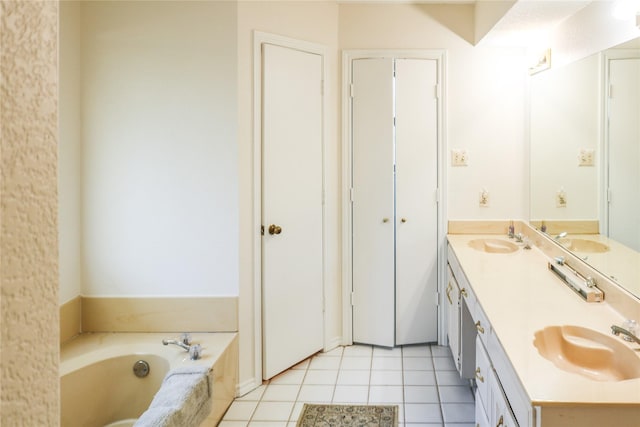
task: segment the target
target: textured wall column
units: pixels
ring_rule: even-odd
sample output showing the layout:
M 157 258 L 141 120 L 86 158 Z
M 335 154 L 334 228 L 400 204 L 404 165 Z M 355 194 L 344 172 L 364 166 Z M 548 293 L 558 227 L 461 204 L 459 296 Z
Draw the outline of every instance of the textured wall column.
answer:
M 8 426 L 55 426 L 59 424 L 59 346 L 57 208 L 57 81 L 58 1 L 26 1 L 4 0 L 0 2 L 0 263 L 0 385 L 1 389 L 0 424 Z

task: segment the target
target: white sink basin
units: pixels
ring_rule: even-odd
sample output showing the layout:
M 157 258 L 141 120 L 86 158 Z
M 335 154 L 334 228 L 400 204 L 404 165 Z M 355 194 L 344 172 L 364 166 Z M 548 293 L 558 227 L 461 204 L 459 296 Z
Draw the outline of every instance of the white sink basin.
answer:
M 469 242 L 469 246 L 479 251 L 489 253 L 510 253 L 514 252 L 519 249 L 517 245 L 509 241 L 500 239 L 488 238 L 482 238 L 480 239 L 474 239 Z
M 592 329 L 576 326 L 551 326 L 535 332 L 534 345 L 542 356 L 553 362 L 555 366 L 565 371 L 572 372 L 597 381 L 619 381 L 640 378 L 640 358 L 636 352 L 621 342 L 619 338 L 603 334 Z

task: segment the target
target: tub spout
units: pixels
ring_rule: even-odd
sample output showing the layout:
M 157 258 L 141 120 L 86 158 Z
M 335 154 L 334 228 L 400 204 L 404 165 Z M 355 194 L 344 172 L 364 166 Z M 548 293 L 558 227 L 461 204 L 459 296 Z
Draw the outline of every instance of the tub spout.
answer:
M 176 340 L 172 339 L 163 339 L 162 341 L 163 345 L 167 345 L 171 344 L 176 345 L 182 348 L 188 352 L 190 350 L 191 346 L 181 341 Z

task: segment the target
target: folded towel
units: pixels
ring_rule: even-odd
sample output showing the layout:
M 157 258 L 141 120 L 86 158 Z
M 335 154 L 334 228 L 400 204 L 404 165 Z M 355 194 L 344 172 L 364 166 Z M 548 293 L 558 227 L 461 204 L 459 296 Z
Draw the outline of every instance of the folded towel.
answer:
M 211 387 L 209 379 L 209 368 L 204 366 L 190 366 L 178 368 L 168 373 L 165 377 L 159 391 L 156 394 L 148 409 L 137 421 L 134 426 L 139 427 L 198 427 L 209 414 L 212 408 Z

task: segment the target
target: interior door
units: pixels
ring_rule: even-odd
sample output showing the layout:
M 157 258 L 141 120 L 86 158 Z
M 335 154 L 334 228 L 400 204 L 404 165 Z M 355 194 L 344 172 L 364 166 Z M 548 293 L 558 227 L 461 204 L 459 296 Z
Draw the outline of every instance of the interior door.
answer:
M 437 259 L 438 208 L 436 195 L 438 183 L 437 156 L 438 120 L 437 81 L 437 61 L 426 59 L 395 59 L 396 147 L 396 345 L 402 345 L 437 341 L 438 270 Z
M 268 379 L 322 349 L 323 345 L 323 293 L 322 204 L 322 79 L 323 59 L 321 55 L 264 43 L 262 49 L 263 152 L 262 157 L 262 222 L 264 230 L 262 241 L 262 272 L 263 378 Z
M 353 342 L 393 347 L 395 342 L 394 237 L 394 184 L 393 169 L 394 165 L 393 126 L 393 59 L 387 58 L 353 60 L 352 67 L 353 97 L 352 102 L 352 184 L 354 190 L 352 208 L 352 228 Z
M 611 89 L 609 100 L 609 164 L 613 164 L 616 168 L 608 168 L 609 193 L 608 218 L 609 237 L 626 245 L 635 250 L 640 252 L 640 199 L 637 192 L 640 187 L 640 171 L 638 167 L 640 159 L 640 98 L 640 58 L 609 60 L 609 74 Z

